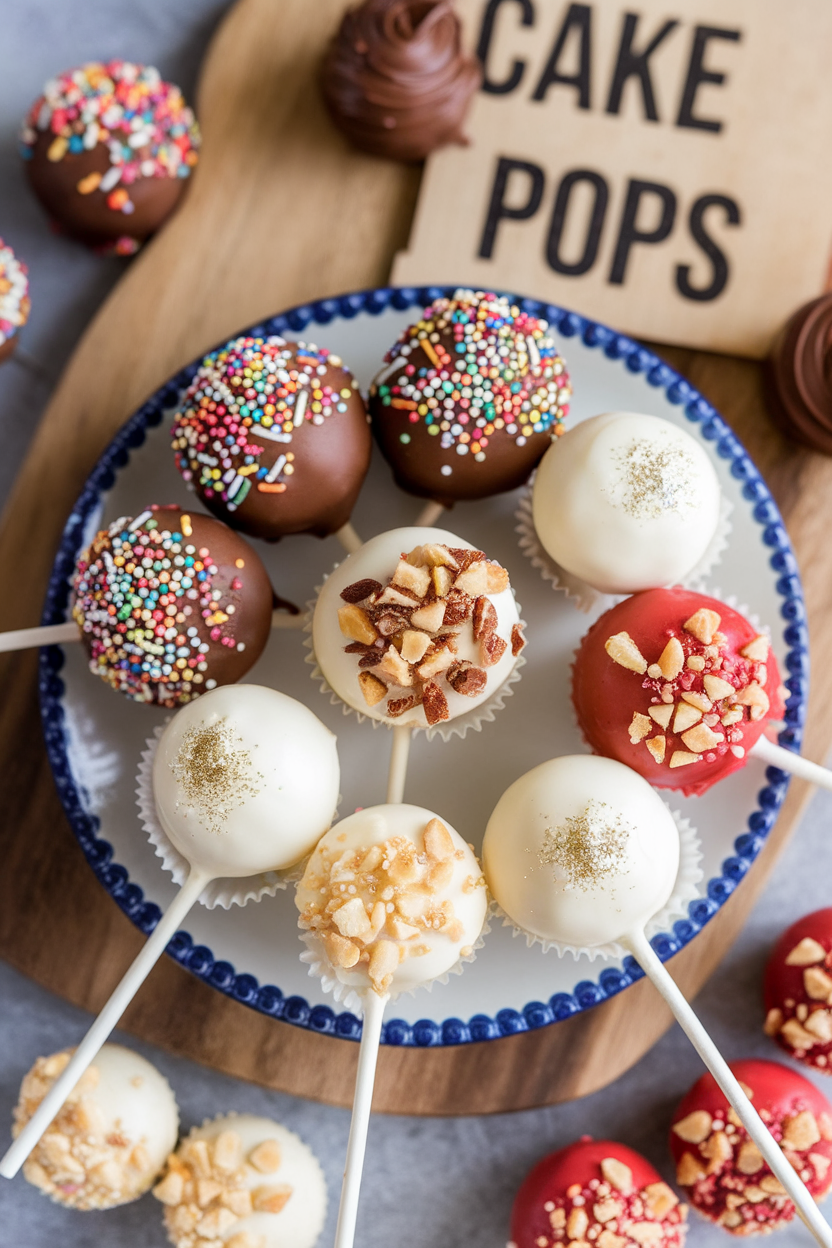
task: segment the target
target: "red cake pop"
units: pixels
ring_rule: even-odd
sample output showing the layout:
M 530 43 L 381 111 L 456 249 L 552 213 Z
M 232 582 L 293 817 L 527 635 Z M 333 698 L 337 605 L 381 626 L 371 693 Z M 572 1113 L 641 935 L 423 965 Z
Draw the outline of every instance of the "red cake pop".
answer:
M 654 1248 L 681 1248 L 684 1242 L 687 1210 L 658 1173 L 640 1154 L 622 1144 L 606 1140 L 597 1141 L 585 1137 L 542 1159 L 527 1176 L 517 1195 L 512 1211 L 510 1248 L 551 1248 L 555 1245 L 583 1245 L 590 1241 L 600 1248 L 620 1248 L 639 1243 Z
M 595 752 L 630 765 L 655 786 L 680 790 L 686 795 L 700 795 L 718 780 L 741 768 L 769 721 L 784 714 L 783 694 L 778 667 L 767 639 L 741 614 L 719 600 L 677 587 L 644 591 L 626 599 L 601 616 L 583 638 L 574 662 L 572 696 L 581 731 Z
M 675 1111 L 669 1144 L 677 1167 L 677 1181 L 703 1216 L 737 1236 L 771 1232 L 789 1223 L 795 1216 L 794 1206 L 752 1142 L 711 1075 L 706 1073 L 694 1084 Z M 731 1064 L 731 1068 L 776 1140 L 816 1201 L 823 1198 L 832 1184 L 832 1107 L 821 1093 L 801 1075 L 778 1063 L 746 1059 Z
M 826 1073 L 832 1073 L 830 1058 L 832 1051 L 832 908 L 825 908 L 804 916 L 783 933 L 774 948 L 766 966 L 763 991 L 766 1019 L 764 1029 L 791 1056 Z

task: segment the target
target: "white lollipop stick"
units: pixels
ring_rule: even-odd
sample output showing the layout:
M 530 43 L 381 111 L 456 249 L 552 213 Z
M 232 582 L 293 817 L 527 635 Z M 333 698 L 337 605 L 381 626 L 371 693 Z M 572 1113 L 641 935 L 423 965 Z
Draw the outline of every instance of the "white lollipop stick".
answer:
M 181 889 L 79 1045 L 67 1066 L 55 1082 L 0 1162 L 0 1176 L 12 1179 L 61 1109 L 67 1098 L 94 1059 L 163 952 L 169 941 L 206 886 L 214 877 L 193 868 Z
M 334 1248 L 353 1248 L 361 1183 L 383 1018 L 390 995 L 381 996 L 369 989 L 363 996 L 363 1022 L 351 1123 Z
M 308 617 L 306 612 L 299 612 L 295 614 L 290 613 L 282 609 L 275 609 L 272 613 L 271 627 L 274 629 L 287 630 L 297 630 L 301 629 L 305 626 Z
M 680 1025 L 727 1098 L 753 1141 L 794 1204 L 801 1219 L 823 1248 L 832 1248 L 832 1229 L 820 1212 L 815 1202 L 763 1122 L 714 1043 L 666 968 L 655 953 L 643 929 L 637 928 L 620 938 L 620 943 L 631 952 L 670 1008 Z
M 349 554 L 354 553 L 360 549 L 364 543 L 356 532 L 351 523 L 347 522 L 336 531 L 335 536 L 341 543 L 345 551 Z
M 412 729 L 406 726 L 397 726 L 392 729 L 392 740 L 386 800 L 388 804 L 395 804 L 403 802 L 412 733 Z
M 820 787 L 832 790 L 832 771 L 803 757 L 797 753 L 776 744 L 761 735 L 750 751 L 750 755 L 760 759 L 767 764 L 778 768 Z
M 419 527 L 431 527 L 435 526 L 437 521 L 443 516 L 445 509 L 444 505 L 435 501 L 429 501 L 423 508 L 416 520 L 415 525 Z
M 71 620 L 61 624 L 13 630 L 0 634 L 0 653 L 81 640 L 79 630 L 75 622 Z

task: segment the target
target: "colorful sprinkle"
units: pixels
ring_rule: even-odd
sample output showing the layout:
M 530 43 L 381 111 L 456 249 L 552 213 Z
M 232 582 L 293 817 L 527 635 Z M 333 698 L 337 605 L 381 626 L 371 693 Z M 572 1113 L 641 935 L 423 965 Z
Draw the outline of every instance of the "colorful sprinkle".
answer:
M 27 322 L 30 309 L 30 301 L 28 295 L 28 267 L 17 259 L 12 249 L 0 237 L 0 348 Z

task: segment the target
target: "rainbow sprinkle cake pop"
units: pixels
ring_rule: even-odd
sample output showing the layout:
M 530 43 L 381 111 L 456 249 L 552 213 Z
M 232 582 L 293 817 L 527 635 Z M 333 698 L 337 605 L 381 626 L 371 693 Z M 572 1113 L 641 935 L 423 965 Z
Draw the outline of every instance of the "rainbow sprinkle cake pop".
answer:
M 28 274 L 27 266 L 17 259 L 11 247 L 0 236 L 0 363 L 12 354 L 17 344 L 17 332 L 27 321 L 30 309 Z

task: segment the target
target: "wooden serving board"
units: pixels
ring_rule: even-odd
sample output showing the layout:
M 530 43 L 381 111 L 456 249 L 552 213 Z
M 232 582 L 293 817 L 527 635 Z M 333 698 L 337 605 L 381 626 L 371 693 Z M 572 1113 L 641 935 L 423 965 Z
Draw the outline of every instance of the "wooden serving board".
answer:
M 51 401 L 1 523 L 0 563 L 9 592 L 3 596 L 0 629 L 36 623 L 62 525 L 97 455 L 130 413 L 177 369 L 235 330 L 298 302 L 385 282 L 393 255 L 407 240 L 419 171 L 355 154 L 339 139 L 324 114 L 313 81 L 323 45 L 339 19 L 345 0 L 240 0 L 216 35 L 204 68 L 198 103 L 205 138 L 204 155 L 182 210 L 135 260 L 84 336 Z M 36 654 L 3 655 L 0 664 L 0 766 L 5 792 L 0 808 L 0 955 L 48 988 L 90 1011 L 98 1010 L 141 944 L 142 937 L 97 883 L 66 824 L 43 749 L 36 697 Z M 671 1018 L 648 983 L 644 981 L 588 1013 L 539 1031 L 454 1049 L 383 1049 L 374 1104 L 377 1110 L 416 1114 L 482 1113 L 534 1106 L 579 1097 L 610 1082 L 635 1062 L 667 1028 Z M 149 1041 L 234 1075 L 294 1093 L 343 1105 L 351 1102 L 358 1046 L 277 1023 L 220 995 L 165 958 L 159 963 L 125 1016 L 125 1027 Z M 756 364 L 673 348 L 663 352 L 727 417 L 768 479 L 787 520 L 805 579 L 815 664 L 806 753 L 821 760 L 832 742 L 832 544 L 832 462 L 789 445 L 772 429 L 764 413 Z M 768 845 L 740 888 L 701 936 L 671 964 L 685 993 L 692 997 L 730 945 L 799 817 L 808 789 L 795 781 Z

